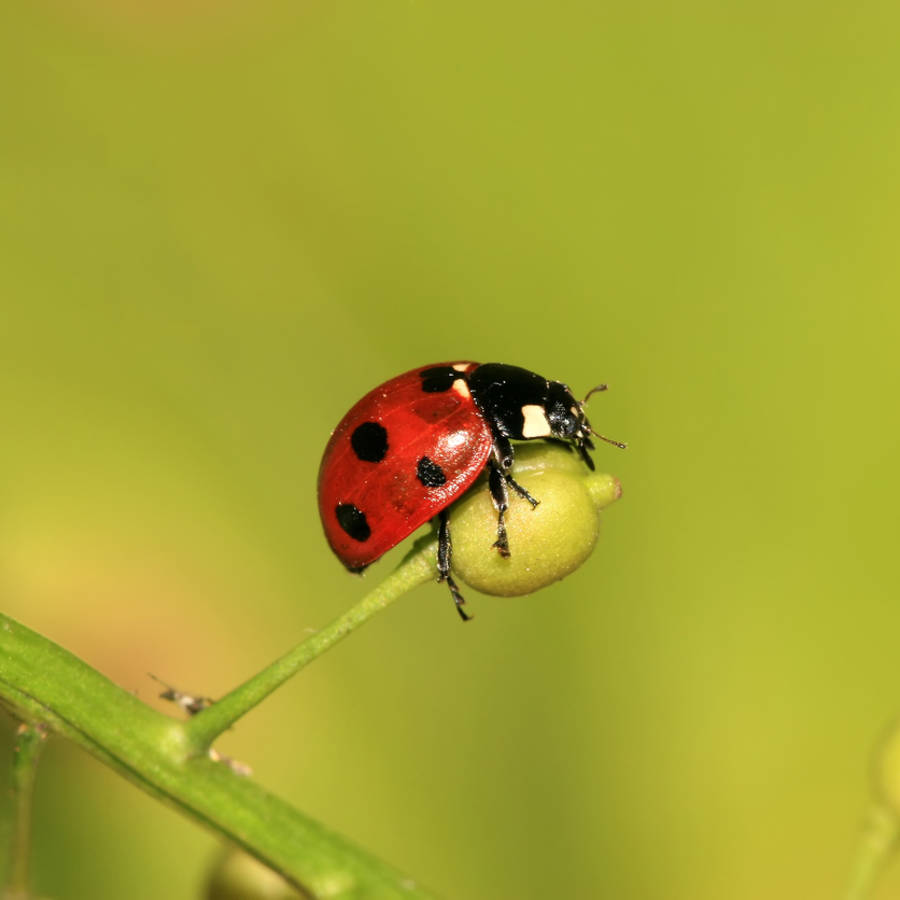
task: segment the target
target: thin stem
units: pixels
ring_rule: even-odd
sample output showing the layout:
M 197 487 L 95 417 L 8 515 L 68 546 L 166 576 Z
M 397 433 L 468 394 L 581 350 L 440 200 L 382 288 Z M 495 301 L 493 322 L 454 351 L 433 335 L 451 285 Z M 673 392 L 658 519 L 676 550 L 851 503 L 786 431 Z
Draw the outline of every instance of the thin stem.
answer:
M 191 758 L 185 731 L 187 723 L 159 713 L 56 644 L 0 613 L 0 706 L 20 721 L 39 722 L 81 747 L 150 794 L 175 807 L 242 848 L 312 896 L 346 900 L 363 897 L 393 900 L 430 897 L 430 893 L 406 876 L 306 816 L 253 781 L 207 756 Z M 0 864 L 6 854 L 0 841 Z M 0 877 L 0 896 L 4 888 Z
M 191 751 L 198 755 L 206 752 L 215 739 L 277 688 L 310 662 L 330 648 L 378 612 L 386 608 L 401 596 L 413 588 L 435 578 L 435 541 L 429 534 L 417 542 L 393 573 L 348 611 L 213 704 L 196 715 L 184 726 Z
M 31 822 L 33 790 L 38 762 L 45 738 L 45 731 L 41 726 L 23 723 L 17 729 L 11 769 L 10 800 L 11 826 L 9 834 L 8 861 L 4 891 L 4 900 L 26 900 L 29 896 L 29 866 L 31 843 Z
M 866 817 L 851 870 L 850 879 L 844 900 L 865 900 L 871 896 L 876 878 L 897 848 L 900 837 L 900 823 L 895 813 L 884 805 L 876 802 L 872 804 Z

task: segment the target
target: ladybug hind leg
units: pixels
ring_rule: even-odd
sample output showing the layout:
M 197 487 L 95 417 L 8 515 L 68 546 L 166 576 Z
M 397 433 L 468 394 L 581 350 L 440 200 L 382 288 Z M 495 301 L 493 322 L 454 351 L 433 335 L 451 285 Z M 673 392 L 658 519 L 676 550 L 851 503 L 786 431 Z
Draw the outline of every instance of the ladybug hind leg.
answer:
M 449 526 L 449 516 L 446 510 L 442 510 L 439 514 L 438 547 L 437 561 L 439 576 L 438 580 L 446 582 L 458 612 L 463 621 L 467 621 L 472 618 L 464 611 L 463 607 L 465 600 L 451 575 L 451 565 L 452 547 Z

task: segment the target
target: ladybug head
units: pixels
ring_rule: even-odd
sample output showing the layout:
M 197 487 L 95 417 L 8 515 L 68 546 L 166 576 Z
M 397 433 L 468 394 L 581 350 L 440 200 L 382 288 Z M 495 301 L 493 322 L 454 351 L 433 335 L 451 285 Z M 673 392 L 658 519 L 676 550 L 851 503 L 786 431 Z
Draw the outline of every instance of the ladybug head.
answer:
M 626 444 L 608 438 L 594 431 L 584 412 L 584 405 L 593 393 L 607 390 L 607 386 L 603 383 L 591 389 L 582 401 L 576 400 L 567 385 L 560 382 L 550 382 L 547 393 L 546 406 L 547 419 L 552 431 L 553 436 L 571 442 L 579 452 L 590 469 L 594 470 L 594 464 L 589 452 L 594 449 L 594 444 L 590 438 L 591 435 L 624 450 Z

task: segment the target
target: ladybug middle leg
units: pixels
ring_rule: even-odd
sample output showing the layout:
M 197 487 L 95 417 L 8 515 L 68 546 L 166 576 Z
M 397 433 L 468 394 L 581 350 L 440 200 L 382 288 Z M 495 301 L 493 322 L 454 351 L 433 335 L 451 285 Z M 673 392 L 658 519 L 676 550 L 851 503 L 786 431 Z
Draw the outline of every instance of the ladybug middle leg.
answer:
M 439 576 L 438 580 L 446 582 L 459 614 L 463 621 L 467 621 L 472 618 L 463 610 L 464 599 L 451 575 L 451 565 L 452 547 L 449 528 L 449 517 L 446 509 L 439 512 L 438 549 L 437 559 Z
M 493 544 L 504 558 L 510 555 L 508 540 L 504 519 L 508 506 L 508 487 L 513 489 L 519 496 L 529 502 L 534 509 L 540 502 L 514 479 L 510 473 L 514 458 L 512 446 L 508 438 L 496 435 L 494 443 L 494 455 L 489 464 L 489 488 L 493 502 L 498 512 L 497 541 Z

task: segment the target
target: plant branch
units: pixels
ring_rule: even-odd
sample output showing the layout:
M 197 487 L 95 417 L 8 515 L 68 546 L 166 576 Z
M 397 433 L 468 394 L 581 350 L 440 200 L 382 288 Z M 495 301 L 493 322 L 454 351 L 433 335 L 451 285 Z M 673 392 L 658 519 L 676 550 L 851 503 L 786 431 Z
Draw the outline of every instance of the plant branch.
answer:
M 33 790 L 37 767 L 46 734 L 42 726 L 22 723 L 16 731 L 12 760 L 8 808 L 8 836 L 7 854 L 4 882 L 4 900 L 23 900 L 30 896 L 29 871 Z
M 877 877 L 886 863 L 896 850 L 900 836 L 900 824 L 895 813 L 880 802 L 874 802 L 868 811 L 853 860 L 848 888 L 845 894 L 845 900 L 865 900 L 870 897 Z
M 252 781 L 197 751 L 292 674 L 409 589 L 434 576 L 434 541 L 430 538 L 418 544 L 393 574 L 353 609 L 222 700 L 225 712 L 204 722 L 203 716 L 218 709 L 219 703 L 187 723 L 157 712 L 61 647 L 0 613 L 0 704 L 21 721 L 38 724 L 73 741 L 149 793 L 231 840 L 294 884 L 317 898 L 424 898 L 430 895 L 391 867 L 313 821 Z
M 435 578 L 435 550 L 433 536 L 429 535 L 419 539 L 394 572 L 353 607 L 345 613 L 213 704 L 196 714 L 184 727 L 193 753 L 206 753 L 214 740 L 283 683 L 378 612 L 384 609 L 409 590 Z

